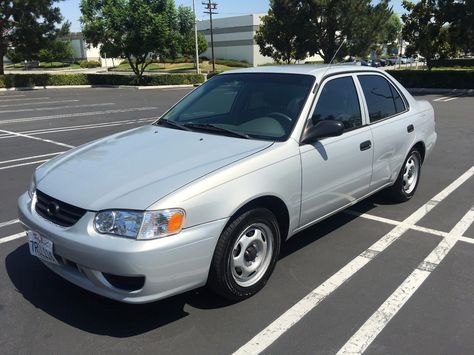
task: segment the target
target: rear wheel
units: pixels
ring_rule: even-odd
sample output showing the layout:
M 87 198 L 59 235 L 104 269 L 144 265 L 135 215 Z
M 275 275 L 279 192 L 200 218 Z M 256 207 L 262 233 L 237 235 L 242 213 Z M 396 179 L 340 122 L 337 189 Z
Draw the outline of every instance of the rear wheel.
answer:
M 258 208 L 245 212 L 232 221 L 225 229 L 220 237 L 215 250 L 208 279 L 208 286 L 215 292 L 225 298 L 232 300 L 240 300 L 250 297 L 264 287 L 273 270 L 279 254 L 280 246 L 280 232 L 276 218 L 268 209 Z
M 407 157 L 396 181 L 392 186 L 387 189 L 388 194 L 391 200 L 398 202 L 403 202 L 409 200 L 414 194 L 418 186 L 419 181 L 421 173 L 421 156 L 418 150 L 414 149 L 410 151 Z

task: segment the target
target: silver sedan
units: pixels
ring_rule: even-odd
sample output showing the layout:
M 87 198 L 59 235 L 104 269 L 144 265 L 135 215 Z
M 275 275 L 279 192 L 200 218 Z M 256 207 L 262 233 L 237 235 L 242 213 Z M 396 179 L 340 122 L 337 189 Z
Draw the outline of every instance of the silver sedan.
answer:
M 417 101 L 390 75 L 376 69 L 352 66 L 318 66 L 300 65 L 243 69 L 218 75 L 192 91 L 154 123 L 110 136 L 74 149 L 38 167 L 34 174 L 29 189 L 18 200 L 19 217 L 26 230 L 31 254 L 41 259 L 50 269 L 76 285 L 109 298 L 130 303 L 146 303 L 206 285 L 223 297 L 239 301 L 254 294 L 263 287 L 273 271 L 282 243 L 302 230 L 380 190 L 385 190 L 387 198 L 400 202 L 410 199 L 417 189 L 422 164 L 432 150 L 436 140 L 433 109 L 427 101 Z

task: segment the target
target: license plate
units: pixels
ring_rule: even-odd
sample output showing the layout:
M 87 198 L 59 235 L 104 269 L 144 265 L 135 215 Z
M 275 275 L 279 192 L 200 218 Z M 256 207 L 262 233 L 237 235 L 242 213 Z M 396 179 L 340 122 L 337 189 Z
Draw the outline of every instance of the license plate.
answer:
M 59 264 L 54 255 L 53 250 L 53 242 L 50 240 L 33 231 L 27 231 L 27 237 L 29 246 L 30 254 L 39 258 L 42 260 L 58 265 Z

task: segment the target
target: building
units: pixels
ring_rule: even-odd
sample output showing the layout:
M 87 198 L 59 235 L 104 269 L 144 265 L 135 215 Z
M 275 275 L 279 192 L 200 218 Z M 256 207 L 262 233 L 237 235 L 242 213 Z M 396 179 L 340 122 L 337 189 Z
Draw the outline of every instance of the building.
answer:
M 273 62 L 272 58 L 260 55 L 259 48 L 254 39 L 255 34 L 261 23 L 261 17 L 266 14 L 251 14 L 249 15 L 237 16 L 213 19 L 214 49 L 215 59 L 223 59 L 243 61 L 255 66 Z M 201 54 L 201 57 L 211 58 L 211 46 L 210 23 L 209 19 L 208 20 L 198 21 L 197 25 L 198 31 L 204 34 L 208 42 L 208 48 L 205 52 Z M 306 58 L 309 61 L 322 60 L 319 56 Z
M 99 48 L 92 46 L 88 46 L 81 32 L 72 32 L 64 39 L 70 41 L 73 50 L 74 58 L 77 60 L 92 60 L 99 61 L 102 67 L 112 67 L 119 64 L 123 59 L 109 58 L 105 58 L 101 57 Z

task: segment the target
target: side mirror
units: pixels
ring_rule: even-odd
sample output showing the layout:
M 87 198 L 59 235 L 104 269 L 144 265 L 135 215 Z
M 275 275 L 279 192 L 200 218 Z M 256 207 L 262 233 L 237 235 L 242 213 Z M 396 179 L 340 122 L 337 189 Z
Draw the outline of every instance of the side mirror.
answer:
M 312 143 L 316 141 L 321 138 L 328 137 L 332 137 L 342 135 L 344 130 L 344 126 L 342 122 L 334 120 L 322 120 L 315 125 L 305 131 L 302 138 L 301 143 L 304 144 Z

